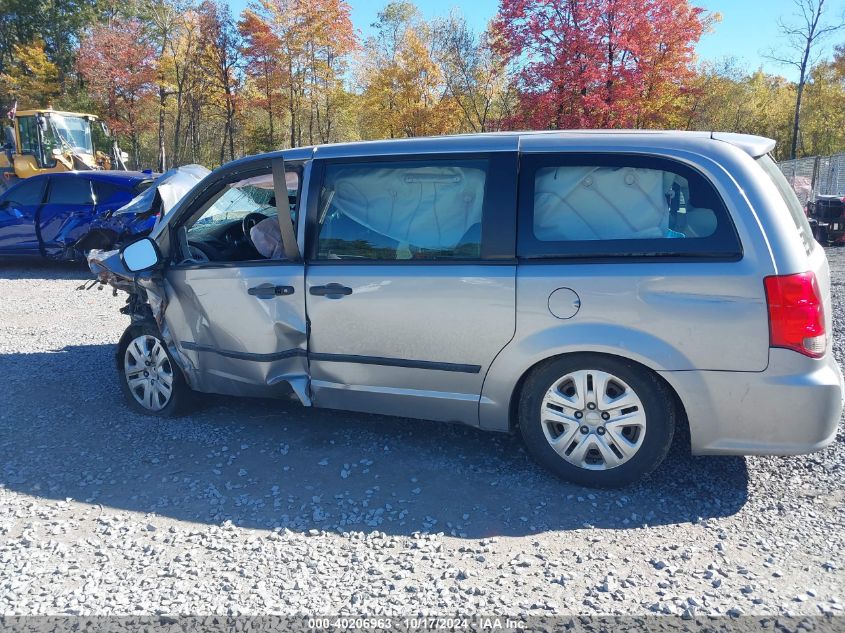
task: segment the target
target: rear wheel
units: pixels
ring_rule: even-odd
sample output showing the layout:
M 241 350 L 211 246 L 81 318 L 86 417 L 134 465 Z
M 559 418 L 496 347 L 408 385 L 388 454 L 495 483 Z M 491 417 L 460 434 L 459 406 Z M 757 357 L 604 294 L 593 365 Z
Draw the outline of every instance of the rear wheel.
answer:
M 184 411 L 191 395 L 190 389 L 185 381 L 181 371 L 171 357 L 157 328 L 147 324 L 130 326 L 122 337 L 118 352 L 118 364 L 121 388 L 130 406 L 141 413 L 164 417 L 177 416 Z
M 595 354 L 575 354 L 552 360 L 536 368 L 526 380 L 519 404 L 519 426 L 528 451 L 539 463 L 566 480 L 586 486 L 603 487 L 619 487 L 635 482 L 657 467 L 664 459 L 671 445 L 675 424 L 675 413 L 672 395 L 661 381 L 648 370 L 626 360 Z

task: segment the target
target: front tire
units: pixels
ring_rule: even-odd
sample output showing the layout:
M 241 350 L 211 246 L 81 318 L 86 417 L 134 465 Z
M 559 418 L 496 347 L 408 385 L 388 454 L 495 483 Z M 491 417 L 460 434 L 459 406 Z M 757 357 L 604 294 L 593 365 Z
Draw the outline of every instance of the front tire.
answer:
M 584 353 L 564 356 L 545 362 L 530 373 L 522 390 L 519 405 L 519 428 L 528 451 L 537 462 L 564 479 L 583 486 L 611 488 L 632 484 L 654 470 L 664 459 L 672 443 L 676 415 L 673 396 L 658 377 L 646 369 L 629 361 L 604 355 Z
M 186 410 L 192 393 L 179 368 L 170 355 L 158 329 L 150 324 L 137 324 L 129 327 L 124 334 L 119 345 L 117 360 L 121 390 L 132 408 L 139 413 L 161 417 L 176 417 Z

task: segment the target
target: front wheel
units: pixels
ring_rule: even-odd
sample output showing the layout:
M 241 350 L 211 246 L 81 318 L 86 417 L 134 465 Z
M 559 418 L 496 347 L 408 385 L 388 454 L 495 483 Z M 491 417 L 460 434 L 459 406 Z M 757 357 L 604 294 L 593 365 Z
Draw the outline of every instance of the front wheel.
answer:
M 667 387 L 651 372 L 626 360 L 595 354 L 574 354 L 549 361 L 535 369 L 526 379 L 519 403 L 519 427 L 528 451 L 539 463 L 566 480 L 590 487 L 621 487 L 635 482 L 656 468 L 664 459 L 671 445 L 675 426 L 675 410 L 673 398 Z
M 175 417 L 184 411 L 191 395 L 190 390 L 180 370 L 171 357 L 157 328 L 145 324 L 130 326 L 123 335 L 118 350 L 118 365 L 121 389 L 131 407 L 141 413 L 163 417 Z

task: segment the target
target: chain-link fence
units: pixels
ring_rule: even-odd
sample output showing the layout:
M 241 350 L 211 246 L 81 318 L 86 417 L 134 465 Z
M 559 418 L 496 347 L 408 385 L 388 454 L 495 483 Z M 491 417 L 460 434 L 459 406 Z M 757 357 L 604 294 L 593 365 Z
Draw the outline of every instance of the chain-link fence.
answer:
M 845 153 L 825 157 L 817 156 L 785 161 L 778 164 L 780 168 L 792 186 L 802 204 L 806 205 L 807 202 L 821 195 L 845 195 Z

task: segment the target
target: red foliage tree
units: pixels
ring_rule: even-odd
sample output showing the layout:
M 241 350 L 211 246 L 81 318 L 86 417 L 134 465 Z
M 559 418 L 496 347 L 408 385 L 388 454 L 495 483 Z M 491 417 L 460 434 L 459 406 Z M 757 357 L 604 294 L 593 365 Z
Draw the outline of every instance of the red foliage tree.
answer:
M 151 97 L 156 90 L 156 64 L 155 51 L 147 39 L 142 23 L 137 20 L 112 20 L 109 24 L 95 26 L 80 44 L 77 66 L 79 73 L 87 84 L 91 95 L 103 106 L 107 120 L 116 133 L 128 135 L 131 143 L 133 160 L 136 167 L 140 166 L 140 133 L 151 127 L 152 120 L 141 117 L 142 102 Z
M 503 0 L 493 26 L 500 52 L 510 59 L 522 62 L 518 80 L 521 93 L 522 114 L 511 125 L 539 128 L 640 127 L 665 124 L 664 112 L 672 111 L 666 104 L 681 98 L 694 75 L 694 47 L 707 27 L 709 19 L 700 8 L 693 7 L 685 0 Z

